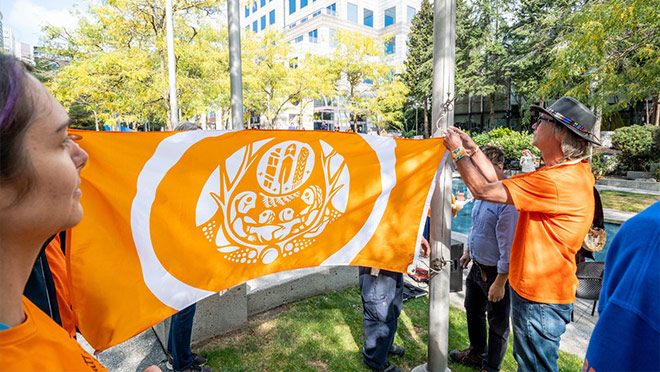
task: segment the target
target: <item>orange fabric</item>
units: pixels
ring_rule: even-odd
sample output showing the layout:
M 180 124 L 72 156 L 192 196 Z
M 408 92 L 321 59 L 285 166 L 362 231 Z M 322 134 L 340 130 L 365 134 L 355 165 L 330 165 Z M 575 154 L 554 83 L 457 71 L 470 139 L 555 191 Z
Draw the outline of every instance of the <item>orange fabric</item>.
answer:
M 553 167 L 546 167 L 502 181 L 507 188 L 517 209 L 520 213 L 510 256 L 509 284 L 523 298 L 536 302 L 556 304 L 566 304 L 574 302 L 577 285 L 575 256 L 593 221 L 594 209 L 594 201 L 593 192 L 594 180 L 588 161 L 583 161 L 576 164 L 563 164 Z
M 26 317 L 26 321 L 15 327 L 0 331 L 0 372 L 59 371 L 108 371 L 96 359 L 83 350 L 76 340 L 71 337 L 56 323 L 25 297 L 23 297 L 23 307 Z
M 445 150 L 441 139 L 407 140 L 322 131 L 243 130 L 234 132 L 201 131 L 181 132 L 95 132 L 71 131 L 84 137 L 78 143 L 90 156 L 81 174 L 82 203 L 85 215 L 81 223 L 72 230 L 68 253 L 73 307 L 77 314 L 79 331 L 96 350 L 103 350 L 129 338 L 176 312 L 180 308 L 213 293 L 270 273 L 322 265 L 362 265 L 405 273 L 413 263 L 423 226 L 424 208 L 435 175 Z M 384 144 L 390 147 L 386 155 L 375 150 Z
M 49 266 L 52 275 L 56 290 L 56 296 L 63 328 L 72 336 L 76 336 L 76 330 L 77 318 L 71 306 L 68 272 L 66 266 L 66 259 L 61 248 L 60 236 L 58 233 L 54 239 L 50 242 L 45 251 Z

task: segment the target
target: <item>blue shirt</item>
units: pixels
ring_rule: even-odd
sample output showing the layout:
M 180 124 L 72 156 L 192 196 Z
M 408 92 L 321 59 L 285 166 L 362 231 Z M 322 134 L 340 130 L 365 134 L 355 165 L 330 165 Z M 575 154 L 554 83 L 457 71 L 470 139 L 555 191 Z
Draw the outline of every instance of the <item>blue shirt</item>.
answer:
M 515 232 L 518 216 L 518 212 L 513 205 L 499 204 L 480 200 L 476 200 L 472 212 L 472 222 L 468 239 L 468 246 L 470 249 L 470 255 L 472 259 L 485 266 L 497 266 L 497 273 L 509 273 L 509 256 Z
M 599 303 L 599 318 L 592 334 L 586 355 L 583 371 L 593 372 L 614 371 L 660 371 L 660 202 L 657 202 L 623 224 L 613 240 L 606 256 L 603 283 Z

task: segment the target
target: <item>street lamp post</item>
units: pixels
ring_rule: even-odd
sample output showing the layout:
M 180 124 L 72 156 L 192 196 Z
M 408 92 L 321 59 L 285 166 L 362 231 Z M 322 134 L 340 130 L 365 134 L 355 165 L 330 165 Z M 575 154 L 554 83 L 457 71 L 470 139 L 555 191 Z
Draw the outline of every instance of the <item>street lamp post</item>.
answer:
M 171 126 L 170 131 L 178 125 L 178 108 L 177 97 L 176 74 L 176 66 L 173 25 L 173 21 L 172 0 L 166 0 L 166 31 L 168 55 L 168 68 L 169 88 L 170 102 Z
M 228 27 L 229 49 L 230 82 L 231 100 L 231 117 L 233 129 L 243 129 L 243 105 L 242 82 L 241 52 L 240 33 L 240 15 L 239 0 L 228 0 L 227 4 L 228 10 Z

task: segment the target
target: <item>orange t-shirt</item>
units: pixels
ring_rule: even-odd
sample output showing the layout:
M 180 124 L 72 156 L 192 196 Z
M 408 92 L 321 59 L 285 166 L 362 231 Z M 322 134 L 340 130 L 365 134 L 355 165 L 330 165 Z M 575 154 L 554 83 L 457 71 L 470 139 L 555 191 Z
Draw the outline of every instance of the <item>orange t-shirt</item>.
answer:
M 555 304 L 574 303 L 577 286 L 575 255 L 579 249 L 593 221 L 595 203 L 593 193 L 594 179 L 588 162 L 583 160 L 579 162 L 568 162 L 552 167 L 545 167 L 533 172 L 518 175 L 502 181 L 509 192 L 516 208 L 520 212 L 510 255 L 509 281 L 512 288 L 523 298 L 537 302 Z
M 24 296 L 23 299 L 23 307 L 26 317 L 26 321 L 15 327 L 0 331 L 0 372 L 29 371 L 108 371 L 96 359 L 83 350 L 76 340 L 69 336 L 67 332 Z
M 68 273 L 66 266 L 66 259 L 61 247 L 60 236 L 58 233 L 46 248 L 45 252 L 56 290 L 56 295 L 62 326 L 72 337 L 76 335 L 77 318 L 71 306 Z

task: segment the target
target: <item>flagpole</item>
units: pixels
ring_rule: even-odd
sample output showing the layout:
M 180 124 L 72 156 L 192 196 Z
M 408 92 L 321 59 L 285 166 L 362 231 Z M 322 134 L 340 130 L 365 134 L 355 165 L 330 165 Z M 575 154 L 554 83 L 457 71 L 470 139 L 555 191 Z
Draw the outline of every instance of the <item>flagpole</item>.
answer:
M 431 263 L 432 273 L 429 286 L 429 314 L 428 363 L 414 368 L 412 372 L 442 372 L 449 371 L 448 366 L 449 294 L 450 269 L 451 223 L 451 202 L 452 170 L 449 161 L 446 161 L 437 180 L 431 204 L 430 242 L 431 246 Z M 434 0 L 434 20 L 433 87 L 432 110 L 433 126 L 432 131 L 434 137 L 440 136 L 454 121 L 453 105 L 454 93 L 456 0 Z
M 169 89 L 170 101 L 171 127 L 167 129 L 171 130 L 178 125 L 178 108 L 177 99 L 176 76 L 176 68 L 175 51 L 173 31 L 173 21 L 172 0 L 166 0 L 166 33 L 168 53 L 168 65 Z
M 243 105 L 242 82 L 241 52 L 240 31 L 240 15 L 239 0 L 228 0 L 227 4 L 228 10 L 228 27 L 229 49 L 230 82 L 231 100 L 231 117 L 233 129 L 243 129 Z

